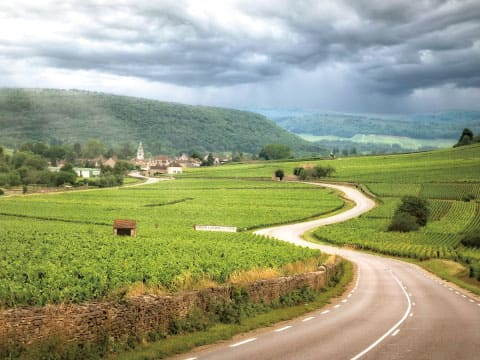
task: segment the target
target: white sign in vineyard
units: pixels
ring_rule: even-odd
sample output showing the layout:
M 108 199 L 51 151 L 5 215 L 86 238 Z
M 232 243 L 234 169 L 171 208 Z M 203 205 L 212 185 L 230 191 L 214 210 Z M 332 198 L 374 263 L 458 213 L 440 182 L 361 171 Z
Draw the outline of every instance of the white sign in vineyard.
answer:
M 205 225 L 194 225 L 194 229 L 198 231 L 209 231 L 228 232 L 237 232 L 237 227 L 231 226 L 225 226 Z

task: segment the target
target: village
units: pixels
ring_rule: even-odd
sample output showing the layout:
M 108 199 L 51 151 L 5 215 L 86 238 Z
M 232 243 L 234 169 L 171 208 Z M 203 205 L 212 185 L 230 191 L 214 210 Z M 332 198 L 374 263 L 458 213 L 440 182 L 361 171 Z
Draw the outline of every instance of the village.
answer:
M 166 155 L 146 156 L 142 142 L 140 142 L 138 146 L 135 158 L 126 161 L 136 168 L 140 174 L 151 177 L 153 176 L 181 174 L 185 168 L 196 168 L 206 164 L 216 166 L 231 161 L 231 157 L 221 158 L 208 154 L 201 159 L 196 157 L 192 157 L 185 153 L 175 157 Z M 83 167 L 72 167 L 79 178 L 93 178 L 101 175 L 102 171 L 102 167 L 107 167 L 114 168 L 119 160 L 116 156 L 110 157 L 108 159 L 101 155 L 93 159 L 85 159 L 85 163 L 90 165 Z M 49 171 L 54 172 L 58 172 L 64 165 L 63 161 L 59 161 L 56 166 L 49 166 Z

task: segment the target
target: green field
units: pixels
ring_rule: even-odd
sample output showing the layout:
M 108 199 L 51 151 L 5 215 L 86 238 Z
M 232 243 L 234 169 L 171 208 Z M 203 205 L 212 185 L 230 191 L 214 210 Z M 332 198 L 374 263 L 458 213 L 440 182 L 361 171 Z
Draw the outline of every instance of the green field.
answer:
M 233 272 L 260 267 L 278 267 L 287 263 L 320 255 L 316 251 L 300 248 L 254 235 L 247 231 L 231 234 L 196 232 L 192 229 L 193 224 L 238 226 L 242 231 L 275 224 L 297 221 L 340 209 L 344 204 L 332 191 L 305 184 L 271 181 L 272 172 L 280 168 L 290 175 L 294 167 L 304 164 L 321 164 L 335 166 L 336 174 L 328 180 L 360 183 L 379 197 L 379 206 L 364 216 L 348 222 L 319 229 L 315 236 L 329 242 L 419 259 L 446 258 L 468 263 L 475 274 L 480 265 L 480 250 L 463 248 L 459 242 L 464 233 L 478 231 L 480 224 L 480 145 L 423 153 L 386 156 L 372 156 L 333 160 L 302 160 L 231 165 L 190 170 L 178 179 L 147 186 L 45 195 L 6 197 L 0 199 L 0 304 L 7 307 L 24 304 L 39 304 L 100 299 L 128 285 L 143 284 L 148 287 L 160 287 L 168 292 L 179 290 L 186 279 L 225 282 Z M 403 195 L 418 195 L 429 200 L 431 211 L 429 224 L 418 232 L 403 234 L 385 231 L 396 207 Z M 112 237 L 112 221 L 117 218 L 132 218 L 138 221 L 138 238 Z M 463 201 L 467 194 L 476 198 L 469 202 Z
M 232 176 L 245 178 L 252 177 L 270 177 L 275 170 L 280 168 L 292 175 L 293 168 L 305 164 L 332 165 L 337 172 L 327 181 L 334 181 L 360 183 L 379 198 L 379 204 L 375 209 L 359 218 L 347 222 L 318 229 L 314 234 L 323 241 L 384 253 L 384 254 L 415 258 L 420 260 L 439 257 L 460 261 L 470 266 L 474 275 L 480 278 L 480 250 L 464 248 L 459 242 L 465 233 L 480 232 L 480 144 L 470 146 L 419 153 L 384 156 L 370 156 L 330 160 L 313 160 L 281 162 L 265 164 L 247 164 L 210 169 L 200 169 L 184 176 L 207 177 L 214 178 Z M 427 226 L 416 232 L 409 233 L 387 232 L 388 226 L 401 197 L 407 195 L 419 196 L 428 200 L 430 204 L 431 216 Z M 464 201 L 469 196 L 475 199 L 468 202 Z
M 221 283 L 227 281 L 232 272 L 255 268 L 274 267 L 320 255 L 318 251 L 306 249 L 254 235 L 250 232 L 228 233 L 195 232 L 192 228 L 194 224 L 218 225 L 232 225 L 243 229 L 299 220 L 337 209 L 344 204 L 332 191 L 302 184 L 288 184 L 271 181 L 217 180 L 184 179 L 137 187 L 64 193 L 60 194 L 6 197 L 0 200 L 0 305 L 6 307 L 28 304 L 41 305 L 48 303 L 75 302 L 104 298 L 124 286 L 138 283 L 150 287 L 160 287 L 169 292 L 180 290 L 186 279 L 200 280 L 206 279 Z M 117 218 L 137 219 L 138 225 L 138 237 L 112 237 L 112 221 Z

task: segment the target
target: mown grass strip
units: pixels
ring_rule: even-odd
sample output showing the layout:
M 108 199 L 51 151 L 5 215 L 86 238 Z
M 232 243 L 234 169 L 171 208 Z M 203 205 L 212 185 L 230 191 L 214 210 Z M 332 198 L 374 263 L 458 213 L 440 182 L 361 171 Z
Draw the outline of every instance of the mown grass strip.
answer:
M 142 205 L 145 207 L 158 207 L 163 206 L 172 205 L 189 201 L 194 200 L 193 198 L 189 197 L 185 198 L 184 198 L 163 203 L 148 204 Z
M 351 262 L 343 261 L 343 272 L 336 286 L 329 288 L 324 292 L 318 294 L 315 300 L 309 303 L 290 307 L 277 309 L 243 320 L 241 324 L 219 324 L 212 327 L 206 331 L 202 331 L 189 334 L 170 336 L 160 341 L 140 346 L 136 350 L 114 354 L 109 355 L 109 359 L 129 360 L 146 359 L 158 359 L 186 352 L 196 347 L 217 342 L 218 341 L 231 339 L 234 335 L 263 327 L 267 327 L 279 322 L 292 319 L 318 309 L 329 303 L 332 298 L 337 297 L 344 293 L 347 287 L 353 279 L 353 266 Z
M 108 226 L 112 226 L 112 223 L 100 222 L 91 221 L 85 220 L 65 219 L 53 217 L 45 217 L 34 215 L 36 216 L 21 214 L 8 213 L 0 212 L 0 216 L 12 217 L 39 220 L 51 221 L 69 223 L 84 224 L 93 225 Z

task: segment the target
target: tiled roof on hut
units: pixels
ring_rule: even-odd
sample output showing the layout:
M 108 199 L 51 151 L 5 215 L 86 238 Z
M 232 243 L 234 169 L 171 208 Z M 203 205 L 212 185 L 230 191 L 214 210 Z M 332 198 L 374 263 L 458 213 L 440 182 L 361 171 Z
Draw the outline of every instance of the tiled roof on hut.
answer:
M 114 221 L 114 228 L 117 229 L 136 229 L 136 222 L 135 220 L 117 219 L 115 220 Z

